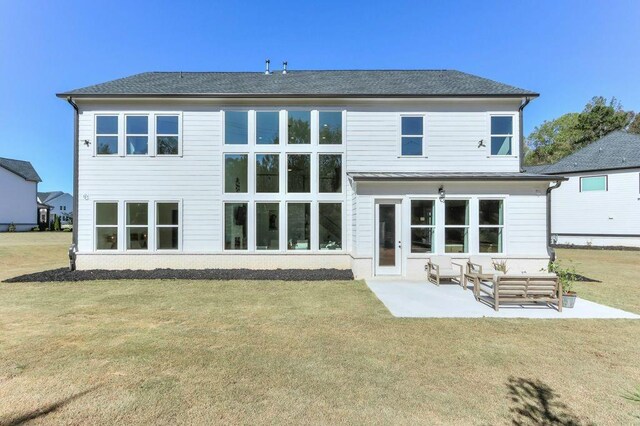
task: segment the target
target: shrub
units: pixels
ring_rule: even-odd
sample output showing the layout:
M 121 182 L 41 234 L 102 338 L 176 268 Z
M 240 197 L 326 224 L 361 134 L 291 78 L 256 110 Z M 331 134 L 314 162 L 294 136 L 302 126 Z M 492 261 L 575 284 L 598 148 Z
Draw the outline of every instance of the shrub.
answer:
M 493 266 L 496 271 L 499 271 L 505 273 L 503 274 L 507 274 L 508 271 L 507 262 L 506 260 L 502 260 L 500 261 L 493 261 Z
M 12 221 L 8 226 L 8 227 L 7 231 L 10 232 L 16 232 L 16 227 L 14 223 Z
M 56 215 L 53 223 L 53 227 L 54 231 L 61 231 L 61 220 L 59 215 Z
M 573 265 L 570 267 L 563 267 L 556 261 L 552 262 L 549 262 L 548 271 L 556 274 L 562 286 L 563 292 L 564 294 L 568 294 L 573 293 L 573 286 L 577 278 L 577 274 Z

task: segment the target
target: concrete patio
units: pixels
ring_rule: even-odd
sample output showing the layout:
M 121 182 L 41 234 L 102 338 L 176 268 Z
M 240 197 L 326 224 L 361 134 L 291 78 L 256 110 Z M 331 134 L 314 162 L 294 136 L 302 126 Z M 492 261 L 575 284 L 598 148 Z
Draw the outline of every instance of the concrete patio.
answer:
M 491 306 L 476 301 L 470 288 L 465 291 L 460 285 L 452 284 L 444 284 L 439 287 L 426 281 L 413 281 L 398 279 L 389 279 L 375 278 L 366 280 L 368 286 L 394 317 L 419 318 L 479 318 L 486 317 L 509 318 L 552 319 L 573 319 L 577 318 L 586 319 L 640 319 L 640 315 L 635 314 L 578 298 L 573 309 L 565 308 L 559 313 L 555 308 L 545 305 L 502 305 L 497 313 Z

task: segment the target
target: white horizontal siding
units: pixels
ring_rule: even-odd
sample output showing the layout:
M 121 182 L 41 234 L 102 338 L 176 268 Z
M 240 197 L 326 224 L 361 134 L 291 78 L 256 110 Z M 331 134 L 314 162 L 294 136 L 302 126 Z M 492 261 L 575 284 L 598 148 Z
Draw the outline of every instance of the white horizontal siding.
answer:
M 1 167 L 0 168 L 0 231 L 5 231 L 10 223 L 23 225 L 18 228 L 22 230 L 30 229 L 37 224 L 37 204 L 36 199 L 37 183 L 29 181 Z

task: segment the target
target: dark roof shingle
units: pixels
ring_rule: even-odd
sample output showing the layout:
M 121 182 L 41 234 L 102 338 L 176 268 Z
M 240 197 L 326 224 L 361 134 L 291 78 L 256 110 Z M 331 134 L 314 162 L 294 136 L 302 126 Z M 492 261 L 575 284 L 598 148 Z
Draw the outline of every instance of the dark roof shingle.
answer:
M 640 167 L 640 135 L 630 133 L 623 131 L 614 131 L 594 142 L 553 164 L 540 166 L 530 166 L 526 168 L 527 172 L 535 173 L 554 174 L 560 174 L 586 171 L 609 170 L 632 168 Z
M 40 182 L 42 181 L 30 162 L 26 161 L 4 158 L 0 157 L 0 167 L 1 167 L 21 177 L 26 180 L 36 182 Z
M 291 96 L 330 97 L 358 97 L 393 96 L 404 97 L 491 96 L 514 97 L 525 96 L 534 97 L 539 95 L 534 92 L 455 70 L 310 70 L 308 71 L 288 71 L 286 75 L 278 71 L 268 75 L 258 72 L 147 72 L 58 94 L 59 97 L 73 96 L 77 97 L 162 96 L 279 97 Z

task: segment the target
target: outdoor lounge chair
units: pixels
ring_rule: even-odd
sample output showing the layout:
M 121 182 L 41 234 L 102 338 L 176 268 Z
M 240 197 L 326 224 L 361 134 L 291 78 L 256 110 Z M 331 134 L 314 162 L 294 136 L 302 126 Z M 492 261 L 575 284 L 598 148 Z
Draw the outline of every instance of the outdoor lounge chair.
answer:
M 491 280 L 494 275 L 503 275 L 504 272 L 496 270 L 493 263 L 493 259 L 489 256 L 470 256 L 470 257 L 466 265 L 466 270 L 463 278 L 464 280 L 464 288 L 467 289 L 468 282 L 472 282 L 475 288 L 476 284 L 475 279 L 484 280 Z
M 425 268 L 427 272 L 427 277 L 429 281 L 439 286 L 441 281 L 445 280 L 453 282 L 457 281 L 460 285 L 464 287 L 463 276 L 463 266 L 457 263 L 453 263 L 451 257 L 447 256 L 435 256 L 429 259 Z
M 474 295 L 478 301 L 486 302 L 498 312 L 500 304 L 524 304 L 544 302 L 546 304 L 555 304 L 559 312 L 562 312 L 562 290 L 558 278 L 555 274 L 543 274 L 533 275 L 494 275 L 491 280 L 481 279 L 476 279 L 474 287 Z M 484 293 L 487 297 L 482 297 Z

